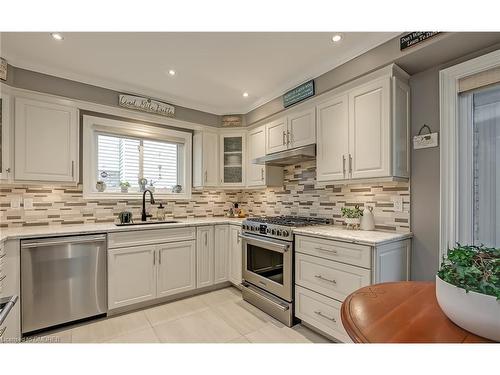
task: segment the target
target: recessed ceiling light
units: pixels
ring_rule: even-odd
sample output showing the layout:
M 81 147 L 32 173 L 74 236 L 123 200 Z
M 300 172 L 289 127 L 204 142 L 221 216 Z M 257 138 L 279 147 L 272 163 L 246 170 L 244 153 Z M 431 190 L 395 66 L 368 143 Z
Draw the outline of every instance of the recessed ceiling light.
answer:
M 176 71 L 171 69 L 168 71 L 168 73 L 169 75 L 174 76 L 176 75 Z
M 65 38 L 59 33 L 51 33 L 52 38 L 59 41 L 63 40 Z
M 249 96 L 248 92 L 244 92 L 242 95 L 244 96 L 242 97 L 248 97 Z
M 338 42 L 342 39 L 342 35 L 338 34 L 336 34 L 332 37 L 332 41 L 334 42 Z

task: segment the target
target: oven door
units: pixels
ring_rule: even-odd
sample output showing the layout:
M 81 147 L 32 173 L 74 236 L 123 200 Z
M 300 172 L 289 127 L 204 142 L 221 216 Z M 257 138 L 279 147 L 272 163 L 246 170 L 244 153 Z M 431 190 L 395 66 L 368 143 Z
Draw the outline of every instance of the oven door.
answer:
M 243 260 L 242 275 L 244 280 L 269 292 L 287 301 L 292 302 L 292 246 L 289 242 L 272 239 L 264 238 L 247 234 L 239 236 L 243 239 Z

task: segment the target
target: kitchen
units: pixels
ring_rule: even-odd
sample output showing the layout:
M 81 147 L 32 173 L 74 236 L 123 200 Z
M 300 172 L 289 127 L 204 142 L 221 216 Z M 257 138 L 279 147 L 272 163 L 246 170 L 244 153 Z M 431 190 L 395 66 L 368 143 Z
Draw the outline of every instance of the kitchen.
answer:
M 498 269 L 497 172 L 494 166 L 498 116 L 491 120 L 491 108 L 499 102 L 500 32 L 324 32 L 304 33 L 40 32 L 9 32 L 1 32 L 1 70 L 0 307 L 2 348 L 15 343 L 108 343 L 229 343 L 466 343 L 499 341 Z M 454 287 L 454 254 L 481 255 L 493 277 L 488 285 Z M 281 49 L 283 57 L 261 59 L 268 51 Z M 247 72 L 259 70 L 259 79 L 252 82 Z M 479 298 L 469 306 L 462 300 L 467 297 Z M 191 57 L 204 58 L 203 67 Z M 88 56 L 103 56 L 89 63 Z

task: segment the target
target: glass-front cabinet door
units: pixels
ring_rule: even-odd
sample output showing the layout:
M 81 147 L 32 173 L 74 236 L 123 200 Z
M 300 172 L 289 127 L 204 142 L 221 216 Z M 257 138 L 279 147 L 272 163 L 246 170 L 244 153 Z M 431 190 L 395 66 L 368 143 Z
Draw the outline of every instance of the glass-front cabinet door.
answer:
M 8 180 L 11 174 L 10 157 L 9 138 L 10 140 L 10 100 L 9 96 L 4 93 L 0 93 L 0 179 L 4 180 Z
M 232 186 L 242 186 L 245 182 L 245 162 L 246 160 L 245 135 L 241 133 L 227 133 L 221 135 L 221 140 L 220 144 L 221 150 L 221 185 Z

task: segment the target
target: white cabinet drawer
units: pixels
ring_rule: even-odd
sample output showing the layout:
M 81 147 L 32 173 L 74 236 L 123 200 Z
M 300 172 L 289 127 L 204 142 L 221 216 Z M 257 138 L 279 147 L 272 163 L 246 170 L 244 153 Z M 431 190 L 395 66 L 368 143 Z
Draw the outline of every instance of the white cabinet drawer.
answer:
M 295 315 L 303 321 L 311 325 L 329 335 L 343 342 L 353 342 L 348 336 L 342 324 L 340 311 L 341 307 L 341 303 L 304 288 L 297 286 L 295 290 Z
M 182 228 L 157 229 L 135 230 L 124 232 L 110 233 L 108 236 L 108 248 L 114 248 L 141 245 L 162 243 L 189 240 L 194 240 L 196 237 L 196 227 L 184 227 Z
M 324 259 L 303 254 L 297 253 L 295 269 L 296 275 L 296 284 L 335 299 L 342 302 L 345 298 L 354 291 L 362 287 L 370 284 L 371 274 L 370 270 L 344 264 Z
M 367 268 L 371 268 L 371 254 L 372 250 L 370 246 L 356 244 L 338 241 L 316 238 L 305 236 L 296 236 L 296 252 L 307 254 L 333 260 L 349 264 Z

